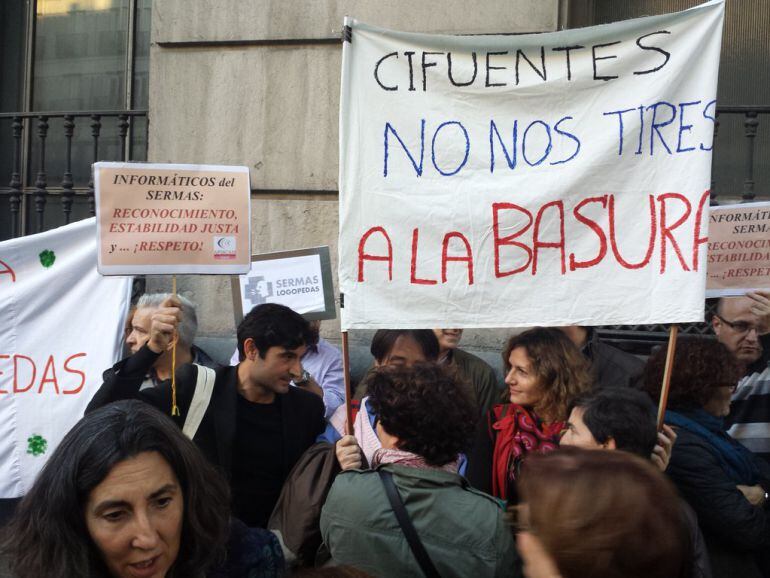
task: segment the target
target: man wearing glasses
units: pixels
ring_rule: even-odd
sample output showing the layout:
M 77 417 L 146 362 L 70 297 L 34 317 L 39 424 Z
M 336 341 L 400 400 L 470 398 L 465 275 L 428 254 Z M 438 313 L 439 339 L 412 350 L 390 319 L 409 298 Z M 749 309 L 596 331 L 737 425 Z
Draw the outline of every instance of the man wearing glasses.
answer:
M 717 338 L 736 358 L 747 366 L 747 371 L 762 369 L 754 366 L 762 356 L 764 348 L 759 337 L 770 331 L 770 291 L 756 291 L 740 297 L 726 297 L 719 299 L 712 323 Z
M 746 368 L 746 375 L 740 380 L 732 398 L 730 414 L 726 419 L 725 425 L 730 435 L 756 454 L 770 461 L 770 366 L 767 361 L 770 356 L 770 291 L 749 292 L 746 296 L 721 298 L 712 319 L 712 324 L 717 338 Z

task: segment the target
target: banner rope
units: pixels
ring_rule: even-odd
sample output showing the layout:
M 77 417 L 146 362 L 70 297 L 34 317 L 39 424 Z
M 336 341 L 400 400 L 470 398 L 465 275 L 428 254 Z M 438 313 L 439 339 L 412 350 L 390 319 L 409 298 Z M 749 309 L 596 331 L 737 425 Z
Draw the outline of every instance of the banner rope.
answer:
M 172 360 L 171 375 L 172 403 L 171 416 L 179 416 L 180 412 L 176 402 L 176 381 L 175 377 L 176 365 L 176 348 L 178 337 L 178 332 L 175 330 L 173 339 Z M 177 288 L 176 275 L 172 275 L 172 293 L 175 298 L 177 295 Z

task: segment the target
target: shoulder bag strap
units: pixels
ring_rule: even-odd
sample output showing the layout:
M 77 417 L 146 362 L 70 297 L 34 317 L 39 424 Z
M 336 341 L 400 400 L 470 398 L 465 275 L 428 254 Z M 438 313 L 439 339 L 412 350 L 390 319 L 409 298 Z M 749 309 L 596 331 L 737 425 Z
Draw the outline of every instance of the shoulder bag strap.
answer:
M 392 478 L 392 473 L 381 469 L 378 472 L 384 486 L 386 494 L 410 548 L 420 567 L 427 578 L 441 578 L 417 533 L 407 512 L 397 488 Z
M 204 415 L 209 405 L 213 391 L 216 375 L 214 370 L 205 366 L 195 364 L 197 371 L 197 379 L 194 394 L 184 423 L 183 432 L 188 438 L 193 439 L 202 421 Z

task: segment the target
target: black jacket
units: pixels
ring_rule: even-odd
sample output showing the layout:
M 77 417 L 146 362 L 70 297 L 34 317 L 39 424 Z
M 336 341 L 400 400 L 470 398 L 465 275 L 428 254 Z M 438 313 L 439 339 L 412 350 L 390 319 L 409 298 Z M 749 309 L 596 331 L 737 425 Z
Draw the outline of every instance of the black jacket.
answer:
M 590 359 L 594 384 L 594 388 L 617 387 L 639 387 L 643 370 L 646 363 L 634 355 L 626 352 L 606 343 L 600 339 L 596 331 L 592 329 L 588 342 L 583 349 L 584 354 Z
M 760 554 L 770 548 L 770 511 L 765 507 L 752 506 L 723 469 L 712 445 L 702 437 L 683 428 L 677 428 L 678 437 L 666 472 L 674 482 L 682 495 L 696 512 L 709 554 L 714 578 L 751 577 L 769 576 L 769 569 Z M 756 459 L 762 478 L 759 483 L 766 489 L 770 489 L 770 467 Z
M 207 410 L 193 440 L 210 462 L 218 466 L 224 475 L 230 476 L 232 461 L 232 447 L 236 431 L 237 375 L 237 366 L 228 366 L 217 369 L 214 390 Z M 132 356 L 119 362 L 102 376 L 104 382 L 87 407 L 86 413 L 114 401 L 125 399 L 139 399 L 154 406 L 167 415 L 171 415 L 172 395 L 170 380 L 162 382 L 159 386 L 140 390 L 145 375 L 158 356 L 145 346 Z M 316 437 L 323 432 L 325 427 L 323 402 L 319 396 L 295 387 L 290 387 L 281 404 L 284 437 L 282 469 L 285 477 L 303 452 L 315 443 Z M 197 367 L 190 363 L 178 368 L 176 373 L 177 403 L 181 416 L 172 418 L 182 428 L 191 403 L 197 379 Z
M 691 574 L 692 578 L 713 578 L 709 556 L 705 541 L 699 526 L 697 516 L 695 512 L 685 500 L 681 500 L 685 523 L 691 542 L 693 562 Z

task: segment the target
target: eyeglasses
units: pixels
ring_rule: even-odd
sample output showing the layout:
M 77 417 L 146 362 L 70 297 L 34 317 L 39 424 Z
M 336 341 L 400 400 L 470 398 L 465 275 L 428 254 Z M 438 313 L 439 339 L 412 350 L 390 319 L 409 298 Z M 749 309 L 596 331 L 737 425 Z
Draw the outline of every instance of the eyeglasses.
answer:
M 738 321 L 732 322 L 725 319 L 718 314 L 714 314 L 714 316 L 724 323 L 737 333 L 742 334 L 746 334 L 751 332 L 752 330 L 759 333 L 759 330 L 757 325 L 744 321 Z

